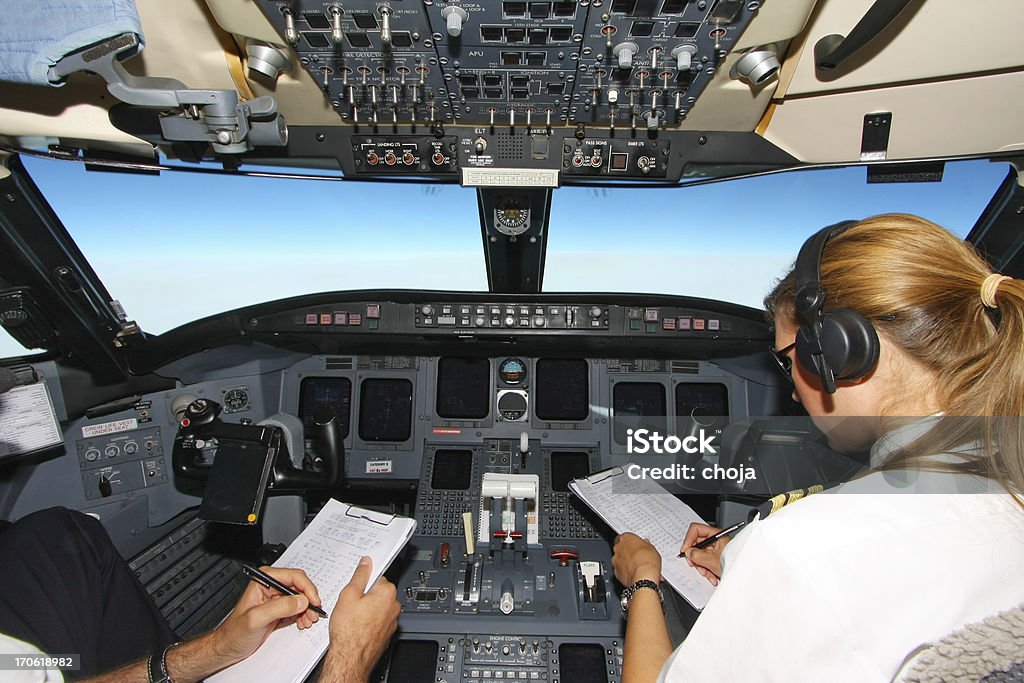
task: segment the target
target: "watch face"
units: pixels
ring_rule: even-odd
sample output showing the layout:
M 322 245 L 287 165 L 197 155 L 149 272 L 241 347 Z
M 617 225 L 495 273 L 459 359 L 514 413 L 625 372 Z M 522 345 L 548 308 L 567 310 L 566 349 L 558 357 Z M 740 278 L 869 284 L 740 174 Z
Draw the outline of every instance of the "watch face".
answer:
M 629 600 L 631 593 L 631 589 L 627 589 L 623 591 L 620 599 L 620 603 L 621 611 L 625 614 L 628 610 Z

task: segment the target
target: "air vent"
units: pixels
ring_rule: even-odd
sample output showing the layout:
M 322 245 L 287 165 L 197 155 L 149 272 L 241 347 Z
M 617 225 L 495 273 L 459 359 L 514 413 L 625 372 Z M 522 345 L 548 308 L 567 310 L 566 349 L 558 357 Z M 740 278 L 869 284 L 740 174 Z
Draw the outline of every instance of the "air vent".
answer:
M 353 369 L 353 359 L 350 357 L 327 357 L 325 360 L 325 370 L 349 370 Z
M 671 372 L 674 374 L 699 374 L 699 366 L 698 362 L 690 361 L 672 361 L 671 366 Z

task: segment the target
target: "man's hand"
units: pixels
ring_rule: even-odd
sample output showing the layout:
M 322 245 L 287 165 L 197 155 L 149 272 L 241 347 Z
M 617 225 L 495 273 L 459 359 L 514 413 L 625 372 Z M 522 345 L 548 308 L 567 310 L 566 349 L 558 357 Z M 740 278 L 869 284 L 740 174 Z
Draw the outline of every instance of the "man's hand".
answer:
M 250 582 L 232 612 L 222 624 L 211 633 L 217 654 L 225 660 L 224 666 L 240 661 L 255 652 L 273 630 L 283 625 L 294 623 L 301 629 L 310 628 L 320 617 L 306 608 L 311 604 L 319 606 L 321 601 L 315 586 L 302 570 L 263 566 L 262 570 L 284 585 L 296 590 L 299 594 L 294 596 L 283 595 L 276 590 L 263 587 L 255 582 Z
M 704 549 L 694 549 L 693 546 L 720 531 L 718 528 L 703 524 L 691 523 L 688 529 L 682 545 L 680 551 L 684 553 L 690 566 L 694 567 L 713 585 L 717 586 L 722 573 L 721 562 L 721 553 L 730 540 L 728 536 L 719 539 Z
M 637 581 L 643 579 L 651 580 L 657 583 L 661 578 L 661 556 L 650 542 L 631 533 L 625 533 L 615 538 L 612 561 L 615 576 L 623 586 L 628 587 Z
M 330 644 L 321 680 L 327 682 L 343 682 L 366 681 L 396 630 L 401 607 L 397 601 L 395 587 L 382 575 L 368 592 L 366 588 L 371 573 L 372 563 L 370 557 L 363 557 L 348 584 L 341 592 L 330 619 Z

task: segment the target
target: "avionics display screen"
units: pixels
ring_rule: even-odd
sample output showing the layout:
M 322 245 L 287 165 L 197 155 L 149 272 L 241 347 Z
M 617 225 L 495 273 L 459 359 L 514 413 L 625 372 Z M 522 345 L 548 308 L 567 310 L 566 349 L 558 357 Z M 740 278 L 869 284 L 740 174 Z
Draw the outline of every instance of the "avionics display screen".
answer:
M 568 491 L 568 485 L 572 480 L 586 476 L 590 474 L 588 453 L 583 452 L 554 452 L 551 456 L 551 482 L 553 491 Z
M 365 441 L 384 442 L 402 442 L 411 437 L 413 405 L 413 389 L 412 382 L 406 379 L 371 378 L 363 381 L 361 385 L 359 425 L 359 437 Z
M 536 380 L 535 411 L 538 418 L 547 421 L 578 421 L 586 419 L 590 414 L 589 398 L 588 365 L 585 359 L 554 359 L 547 358 L 536 361 Z
M 696 417 L 705 416 L 725 417 L 729 416 L 727 387 L 720 383 L 682 383 L 676 386 L 675 402 L 676 408 L 676 415 L 681 418 L 692 416 Z
M 667 411 L 665 389 L 662 384 L 651 382 L 619 382 L 613 386 L 613 429 L 615 441 L 620 444 L 627 443 L 627 429 L 646 429 L 664 434 L 667 423 Z
M 437 415 L 444 418 L 477 420 L 485 418 L 489 414 L 490 382 L 490 360 L 486 358 L 456 358 L 449 357 L 440 359 L 438 369 L 436 408 Z
M 600 681 L 607 680 L 607 671 L 605 661 L 605 653 L 601 645 L 593 644 L 576 644 L 566 643 L 559 646 L 559 656 L 561 667 L 561 679 L 568 681 Z
M 467 490 L 470 486 L 472 474 L 472 451 L 466 450 L 439 450 L 435 453 L 431 479 L 431 487 L 436 490 Z
M 410 640 L 399 639 L 392 650 L 388 679 L 405 683 L 434 683 L 435 679 L 433 664 L 437 661 L 439 649 L 438 643 L 434 641 Z M 429 667 L 424 665 L 430 663 Z
M 316 438 L 318 421 L 325 424 L 332 416 L 337 420 L 343 439 L 349 435 L 350 429 L 352 385 L 350 379 L 345 377 L 308 377 L 302 380 L 300 387 L 299 416 L 303 423 L 305 436 L 309 438 Z

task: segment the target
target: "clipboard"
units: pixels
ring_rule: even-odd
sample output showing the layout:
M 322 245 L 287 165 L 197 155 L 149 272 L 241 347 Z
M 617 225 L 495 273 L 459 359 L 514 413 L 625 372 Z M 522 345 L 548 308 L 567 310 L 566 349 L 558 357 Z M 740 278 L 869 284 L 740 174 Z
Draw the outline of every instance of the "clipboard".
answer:
M 690 522 L 705 522 L 695 511 L 652 479 L 634 479 L 628 475 L 629 464 L 607 469 L 569 482 L 569 489 L 618 533 L 632 532 L 651 541 L 662 557 L 662 575 L 665 581 L 695 608 L 701 610 L 707 603 L 714 590 L 712 585 L 682 558 L 678 558 L 678 551 Z
M 625 474 L 625 470 L 620 466 L 616 466 L 586 476 L 582 478 L 593 484 L 598 484 L 608 479 Z
M 29 384 L 17 385 L 0 395 L 0 463 L 9 458 L 37 453 L 59 446 L 63 443 L 63 436 L 47 385 L 42 379 Z
M 303 569 L 317 587 L 325 610 L 332 613 L 338 596 L 355 571 L 360 556 L 369 555 L 374 563 L 367 589 L 380 577 L 405 546 L 417 527 L 415 520 L 398 515 L 381 513 L 331 499 L 273 565 Z M 211 683 L 247 683 L 256 680 L 302 683 L 329 647 L 329 619 L 322 619 L 310 629 L 299 631 L 294 625 L 275 630 L 252 656 L 206 679 Z

